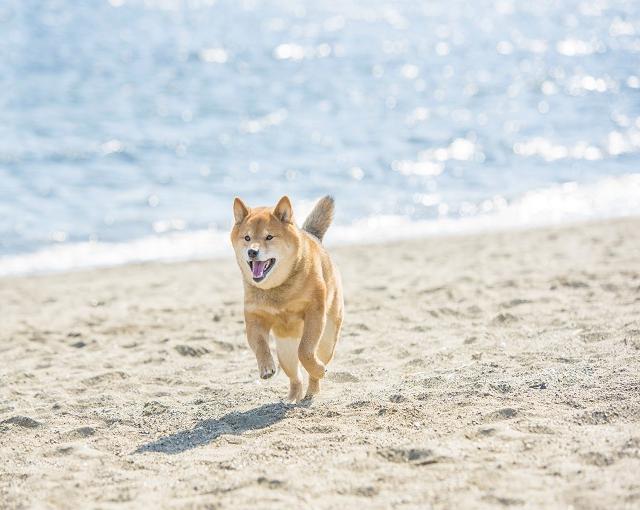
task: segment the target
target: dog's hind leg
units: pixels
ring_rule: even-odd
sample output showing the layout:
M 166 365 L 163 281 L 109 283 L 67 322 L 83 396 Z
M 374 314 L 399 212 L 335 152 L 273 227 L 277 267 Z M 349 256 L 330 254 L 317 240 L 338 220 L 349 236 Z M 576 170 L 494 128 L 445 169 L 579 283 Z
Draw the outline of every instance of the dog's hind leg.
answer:
M 332 319 L 328 319 L 317 349 L 317 358 L 326 366 L 332 360 L 341 329 L 342 317 Z M 321 384 L 320 379 L 315 378 L 310 376 L 306 396 L 311 397 L 319 392 Z
M 323 307 L 318 307 L 308 311 L 305 315 L 302 336 L 298 351 L 298 356 L 300 361 L 310 377 L 320 379 L 325 376 L 326 369 L 325 365 L 319 359 L 317 355 L 317 350 L 322 337 L 326 319 Z
M 290 382 L 290 388 L 288 398 L 289 402 L 297 402 L 301 400 L 304 394 L 303 389 L 303 381 L 298 358 L 298 351 L 299 339 L 295 338 L 290 338 L 284 337 L 282 338 L 275 336 L 278 360 L 281 367 L 288 377 Z

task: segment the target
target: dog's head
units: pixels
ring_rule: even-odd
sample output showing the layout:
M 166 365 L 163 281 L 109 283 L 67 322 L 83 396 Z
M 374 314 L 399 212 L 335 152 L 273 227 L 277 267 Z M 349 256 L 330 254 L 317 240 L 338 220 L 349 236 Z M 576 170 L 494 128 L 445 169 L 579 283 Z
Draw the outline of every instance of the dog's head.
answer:
M 276 287 L 284 282 L 293 269 L 297 256 L 300 244 L 299 235 L 294 223 L 292 206 L 288 197 L 283 196 L 274 208 L 266 207 L 249 208 L 239 197 L 234 200 L 233 208 L 235 223 L 231 233 L 231 241 L 234 248 L 238 264 L 247 282 L 260 288 L 265 289 Z

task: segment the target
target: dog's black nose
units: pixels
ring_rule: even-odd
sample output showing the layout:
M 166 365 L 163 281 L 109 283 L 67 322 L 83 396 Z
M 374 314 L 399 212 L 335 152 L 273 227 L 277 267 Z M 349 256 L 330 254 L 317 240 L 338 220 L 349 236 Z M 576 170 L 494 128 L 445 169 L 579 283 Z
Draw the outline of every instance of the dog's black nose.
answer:
M 256 258 L 258 255 L 258 250 L 250 249 L 249 249 L 247 253 L 250 258 Z

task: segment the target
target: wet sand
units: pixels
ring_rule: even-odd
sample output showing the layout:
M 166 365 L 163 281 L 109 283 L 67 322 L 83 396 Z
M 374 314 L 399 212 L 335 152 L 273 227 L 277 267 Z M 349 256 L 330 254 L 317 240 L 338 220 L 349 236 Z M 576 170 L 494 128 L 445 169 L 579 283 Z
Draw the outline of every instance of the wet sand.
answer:
M 640 219 L 628 219 L 560 228 L 420 240 L 384 245 L 343 247 L 331 250 L 343 274 L 346 293 L 346 323 L 323 392 L 313 402 L 286 406 L 287 379 L 281 372 L 268 382 L 258 381 L 256 364 L 243 335 L 241 278 L 233 260 L 139 265 L 55 275 L 0 279 L 0 500 L 2 508 L 356 508 L 460 508 L 464 507 L 565 508 L 638 508 L 640 498 Z

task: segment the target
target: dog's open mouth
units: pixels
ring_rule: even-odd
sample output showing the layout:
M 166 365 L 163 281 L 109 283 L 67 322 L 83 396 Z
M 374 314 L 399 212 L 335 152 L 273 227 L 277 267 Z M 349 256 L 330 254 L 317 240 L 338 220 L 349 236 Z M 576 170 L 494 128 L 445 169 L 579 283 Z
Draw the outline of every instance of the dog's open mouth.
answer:
M 253 279 L 255 282 L 259 282 L 263 280 L 274 265 L 276 261 L 274 257 L 264 261 L 253 260 L 255 261 L 248 261 L 249 266 L 251 270 Z

